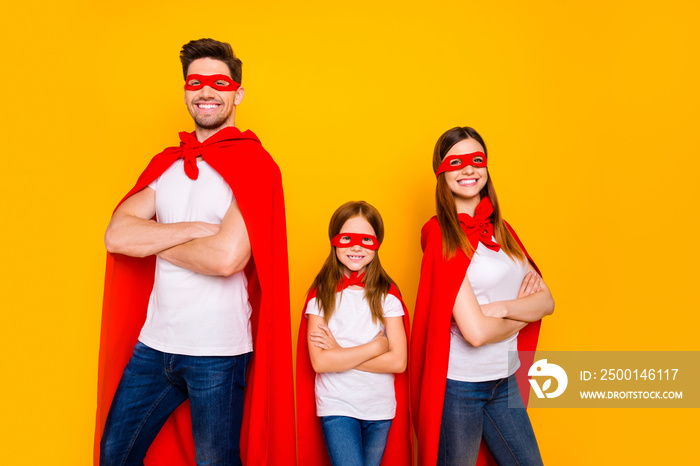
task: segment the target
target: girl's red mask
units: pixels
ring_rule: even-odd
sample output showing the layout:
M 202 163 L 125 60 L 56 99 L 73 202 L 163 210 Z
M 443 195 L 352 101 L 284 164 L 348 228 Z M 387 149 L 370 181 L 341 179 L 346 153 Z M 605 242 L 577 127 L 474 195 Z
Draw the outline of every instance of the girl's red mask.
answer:
M 380 244 L 376 237 L 367 234 L 355 233 L 340 233 L 331 239 L 331 245 L 340 248 L 348 248 L 357 245 L 370 250 L 379 250 Z
M 205 86 L 208 86 L 219 91 L 237 91 L 241 85 L 230 77 L 222 74 L 210 75 L 206 75 L 192 74 L 187 76 L 184 88 L 186 90 L 193 91 L 201 89 Z M 196 84 L 191 84 L 192 80 L 198 83 Z
M 460 170 L 469 165 L 477 167 L 487 167 L 487 159 L 484 153 L 479 151 L 466 154 L 453 155 L 445 157 L 439 166 L 435 176 L 438 177 L 442 172 Z

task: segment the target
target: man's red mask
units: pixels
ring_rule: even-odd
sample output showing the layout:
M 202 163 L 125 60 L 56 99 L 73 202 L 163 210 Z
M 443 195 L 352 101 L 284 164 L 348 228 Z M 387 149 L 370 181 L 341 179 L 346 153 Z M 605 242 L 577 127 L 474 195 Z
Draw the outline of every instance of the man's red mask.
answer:
M 210 75 L 191 74 L 187 76 L 184 88 L 186 90 L 193 91 L 201 89 L 205 86 L 208 86 L 219 91 L 235 91 L 239 89 L 240 85 L 230 77 L 222 74 Z
M 340 233 L 331 240 L 331 244 L 336 247 L 343 248 L 348 248 L 357 245 L 370 250 L 379 250 L 380 244 L 376 237 L 367 234 L 353 233 Z
M 467 154 L 463 154 L 453 155 L 445 157 L 439 166 L 436 173 L 436 177 L 443 172 L 460 170 L 469 165 L 476 167 L 487 167 L 487 158 L 483 152 L 478 151 Z

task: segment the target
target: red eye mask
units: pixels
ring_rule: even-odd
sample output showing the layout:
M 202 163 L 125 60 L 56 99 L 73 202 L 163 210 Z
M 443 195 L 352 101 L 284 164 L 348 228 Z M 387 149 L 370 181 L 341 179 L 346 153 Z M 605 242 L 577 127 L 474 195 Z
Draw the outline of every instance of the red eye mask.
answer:
M 376 237 L 367 234 L 351 233 L 342 233 L 335 236 L 331 241 L 331 245 L 341 248 L 348 248 L 357 245 L 370 250 L 379 250 L 380 244 Z
M 436 173 L 436 177 L 442 173 L 448 171 L 452 171 L 459 170 L 469 165 L 477 167 L 487 167 L 487 158 L 483 152 L 478 151 L 474 153 L 453 155 L 445 157 L 439 166 Z
M 210 75 L 191 74 L 187 76 L 184 88 L 191 91 L 202 89 L 204 86 L 208 86 L 219 91 L 235 91 L 240 88 L 240 84 L 236 82 L 230 77 L 222 74 Z M 194 81 L 196 83 L 189 84 Z

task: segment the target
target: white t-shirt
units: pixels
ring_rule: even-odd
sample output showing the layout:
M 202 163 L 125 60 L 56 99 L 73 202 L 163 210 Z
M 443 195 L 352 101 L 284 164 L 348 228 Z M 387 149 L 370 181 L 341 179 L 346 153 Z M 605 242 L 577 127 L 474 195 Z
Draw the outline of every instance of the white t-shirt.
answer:
M 517 351 L 517 333 L 502 341 L 477 347 L 473 346 L 464 339 L 456 323 L 452 319 L 450 355 L 447 378 L 452 380 L 472 382 L 490 381 L 508 377 L 516 371 L 520 364 L 518 357 L 509 359 L 509 351 Z M 487 249 L 480 241 L 466 273 L 480 305 L 497 301 L 516 299 L 523 279 L 527 271 L 527 264 L 513 260 L 501 249 L 497 252 Z
M 252 351 L 252 335 L 250 323 L 251 307 L 248 301 L 247 278 L 241 271 L 228 277 L 199 274 L 157 257 L 154 286 L 150 298 L 146 320 L 139 336 L 141 342 L 154 349 L 168 353 L 198 356 L 230 356 L 242 354 Z M 184 173 L 183 162 L 180 158 L 147 188 L 156 190 L 156 218 L 159 223 L 198 221 L 220 224 L 234 198 L 231 189 L 223 178 L 204 161 L 198 161 L 199 175 L 197 180 L 192 180 Z
M 385 420 L 395 418 L 396 402 L 394 392 L 394 373 L 373 373 L 352 369 L 344 372 L 316 374 L 315 386 L 317 417 L 336 415 L 346 416 L 364 420 Z M 336 294 L 336 310 L 327 324 L 340 347 L 358 346 L 370 342 L 383 327 L 380 322 L 372 322 L 371 311 L 364 295 L 365 289 L 352 290 L 348 288 Z M 405 315 L 400 301 L 393 295 L 386 295 L 382 305 L 384 317 L 397 317 Z M 316 298 L 311 298 L 304 313 L 322 316 L 317 304 Z

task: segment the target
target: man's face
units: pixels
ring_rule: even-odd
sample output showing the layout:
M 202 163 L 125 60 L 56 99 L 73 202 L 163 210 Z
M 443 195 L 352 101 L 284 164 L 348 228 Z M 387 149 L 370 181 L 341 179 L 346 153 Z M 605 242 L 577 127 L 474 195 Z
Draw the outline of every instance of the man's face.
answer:
M 244 94 L 243 88 L 233 91 L 219 91 L 207 85 L 198 90 L 185 90 L 185 102 L 189 112 L 193 118 L 198 129 L 217 131 L 221 128 L 234 125 L 235 107 L 242 101 Z M 188 68 L 187 75 L 224 75 L 230 77 L 230 70 L 224 62 L 209 58 L 204 58 L 193 61 Z

